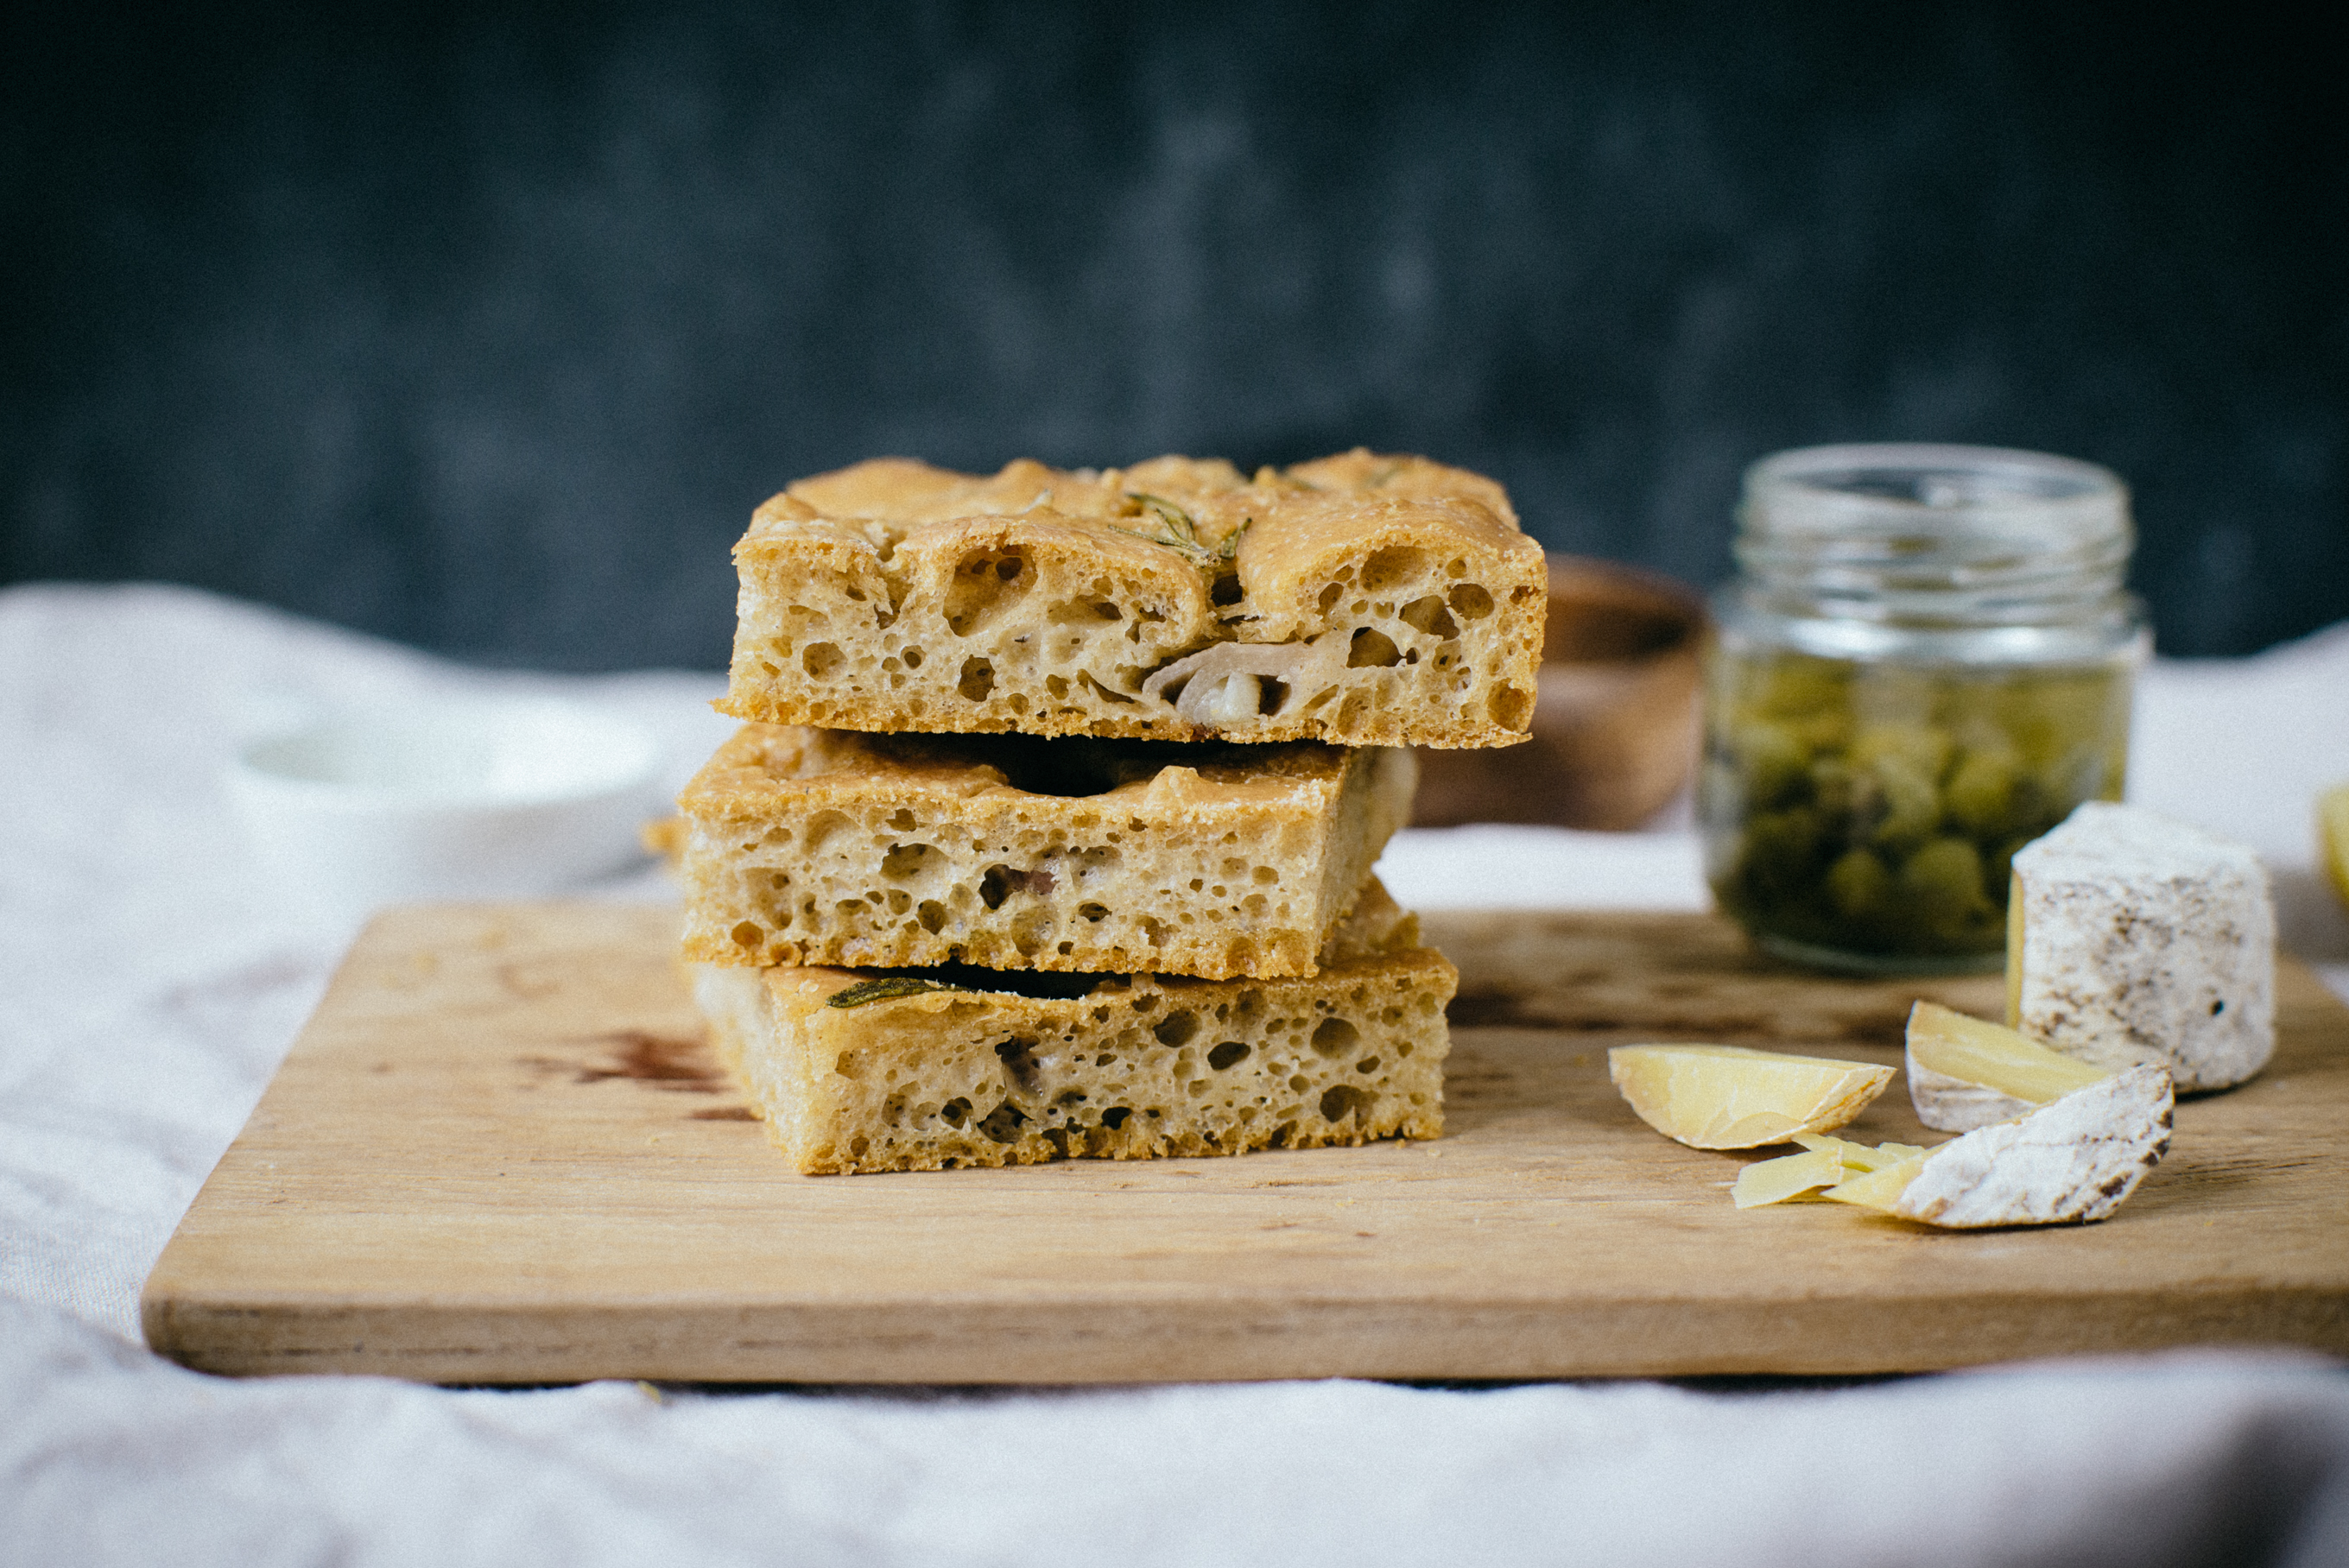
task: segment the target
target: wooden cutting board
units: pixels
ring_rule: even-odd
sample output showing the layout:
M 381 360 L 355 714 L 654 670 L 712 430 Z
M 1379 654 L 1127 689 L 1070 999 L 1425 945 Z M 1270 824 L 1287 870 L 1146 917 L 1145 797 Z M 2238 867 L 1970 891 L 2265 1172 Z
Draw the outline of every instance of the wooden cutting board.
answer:
M 226 1373 L 362 1372 L 476 1384 L 613 1377 L 767 1382 L 1065 1382 L 1344 1376 L 1443 1379 L 1636 1375 L 1866 1373 L 2194 1343 L 2290 1344 L 2349 1354 L 2349 1015 L 2299 965 L 2282 966 L 2278 1057 L 2250 1086 L 2179 1105 L 2172 1154 L 2109 1222 L 2038 1231 L 1946 1233 L 1826 1203 L 1737 1212 L 1726 1191 L 1744 1159 L 1683 1149 L 1640 1125 L 1606 1080 L 1606 1046 L 1671 1037 L 1802 1047 L 1890 1064 L 1914 996 L 1994 1015 L 2000 981 L 1860 982 L 1807 976 L 1757 957 L 1715 919 L 1627 913 L 1437 916 L 1425 923 L 1463 971 L 1442 1140 L 1242 1157 L 853 1177 L 800 1177 L 772 1149 L 709 1057 L 671 963 L 675 913 L 633 907 L 545 904 L 395 911 L 365 933 L 246 1127 L 206 1183 L 145 1286 L 148 1341 L 186 1365 Z M 1851 1134 L 1930 1142 L 1896 1084 Z

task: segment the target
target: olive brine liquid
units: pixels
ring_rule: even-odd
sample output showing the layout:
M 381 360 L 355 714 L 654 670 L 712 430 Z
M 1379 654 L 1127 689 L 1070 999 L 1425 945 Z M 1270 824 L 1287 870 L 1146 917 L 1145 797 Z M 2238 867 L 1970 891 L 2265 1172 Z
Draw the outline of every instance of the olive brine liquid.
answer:
M 1707 729 L 1699 798 L 1708 878 L 1723 907 L 1767 947 L 1789 956 L 1843 967 L 1995 968 L 2003 951 L 2012 855 L 2087 800 L 2121 799 L 2127 758 L 2133 659 L 2085 667 L 1921 665 L 1837 660 L 1779 649 L 1714 647 L 1708 671 Z

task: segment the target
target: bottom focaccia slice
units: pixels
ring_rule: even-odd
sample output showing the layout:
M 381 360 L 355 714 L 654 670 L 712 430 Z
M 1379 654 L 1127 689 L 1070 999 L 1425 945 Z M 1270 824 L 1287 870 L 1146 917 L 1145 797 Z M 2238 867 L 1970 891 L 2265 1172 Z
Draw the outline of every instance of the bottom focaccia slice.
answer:
M 710 1022 L 715 1041 L 778 1145 L 809 1174 L 1010 1165 L 1076 1157 L 1137 1158 L 1225 1154 L 1441 1135 L 1446 1005 L 1457 985 L 1457 971 L 1434 950 L 1404 944 L 1328 960 L 1316 976 L 1223 981 L 953 969 L 881 974 L 827 968 L 691 965 L 695 998 Z M 1407 943 L 1416 934 L 1405 920 L 1390 938 Z

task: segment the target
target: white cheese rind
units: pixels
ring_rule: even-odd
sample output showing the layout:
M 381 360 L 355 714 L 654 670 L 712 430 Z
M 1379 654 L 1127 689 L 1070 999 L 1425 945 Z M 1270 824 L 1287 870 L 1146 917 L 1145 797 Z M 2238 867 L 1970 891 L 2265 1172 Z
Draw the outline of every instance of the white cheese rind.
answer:
M 1917 1064 L 1912 1054 L 1904 1066 L 1914 1109 L 1925 1126 L 1938 1130 L 1965 1132 L 2030 1114 L 2037 1106 L 1985 1086 L 1942 1074 Z
M 2241 1081 L 2263 1067 L 2273 1052 L 2275 921 L 2266 870 L 2252 851 L 2139 809 L 2093 801 L 2014 856 L 2015 896 L 2022 900 L 2020 944 L 2008 961 L 2019 967 L 2015 1026 L 2060 1051 L 2108 1068 L 2149 1061 L 2166 1065 L 2179 1090 L 2216 1089 Z
M 1976 1130 L 1932 1150 L 1895 1202 L 1892 1212 L 1946 1229 L 2090 1222 L 2108 1216 L 2158 1161 L 2170 1141 L 2173 1088 L 2168 1073 L 2158 1065 L 2139 1065 L 2054 1101 L 2021 1119 Z

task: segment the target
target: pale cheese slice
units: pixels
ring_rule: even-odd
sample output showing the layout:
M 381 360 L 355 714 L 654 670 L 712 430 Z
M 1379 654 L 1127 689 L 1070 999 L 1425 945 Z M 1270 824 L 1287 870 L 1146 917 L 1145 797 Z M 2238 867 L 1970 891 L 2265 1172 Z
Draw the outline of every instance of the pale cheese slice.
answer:
M 1843 1182 L 1847 1171 L 1834 1149 L 1818 1149 L 1750 1163 L 1740 1173 L 1732 1190 L 1733 1202 L 1741 1209 L 1781 1202 Z
M 1804 1057 L 1735 1047 L 1688 1044 L 1616 1047 L 1609 1052 L 1610 1078 L 1638 1115 L 1657 1130 L 1692 1147 L 1716 1150 L 1745 1149 L 1788 1141 L 1798 1134 L 1826 1131 L 1851 1121 L 1889 1084 L 1895 1069 L 1858 1062 Z
M 2010 1024 L 2063 1053 L 2114 1069 L 2139 1060 L 2162 1064 L 2181 1090 L 2221 1088 L 2250 1078 L 2270 1059 L 2274 1043 L 2275 920 L 2267 874 L 2254 851 L 2146 810 L 2091 801 L 2014 856 L 2008 963 Z
M 2319 835 L 2323 851 L 2323 865 L 2333 887 L 2344 905 L 2349 905 L 2349 781 L 2326 789 L 2317 801 Z
M 2148 1064 L 2131 1067 L 2013 1120 L 1975 1130 L 1912 1159 L 1830 1188 L 1822 1196 L 1945 1228 L 1962 1229 L 2097 1221 L 2112 1213 L 2166 1152 L 2171 1134 L 2173 1084 L 2165 1068 Z
M 1930 1129 L 1962 1132 L 2015 1118 L 2108 1076 L 2111 1070 L 2048 1049 L 2022 1033 L 1921 999 L 1913 1006 L 1906 1031 L 1906 1075 L 1912 1101 L 1920 1119 Z
M 1812 1151 L 1826 1150 L 1835 1152 L 1847 1171 L 1857 1172 L 1873 1171 L 1927 1152 L 1923 1147 L 1888 1141 L 1872 1147 L 1850 1140 L 1826 1135 L 1802 1134 L 1793 1140 Z
M 1889 1212 L 1893 1212 L 1902 1192 L 1922 1168 L 1925 1158 L 1922 1154 L 1856 1176 L 1821 1193 L 1821 1197 L 1835 1202 L 1878 1209 Z
M 1792 1201 L 1845 1182 L 1851 1178 L 1923 1154 L 1922 1148 L 1889 1142 L 1874 1147 L 1826 1135 L 1800 1134 L 1794 1140 L 1805 1148 L 1802 1153 L 1757 1161 L 1744 1168 L 1733 1188 L 1733 1201 L 1741 1209 Z

